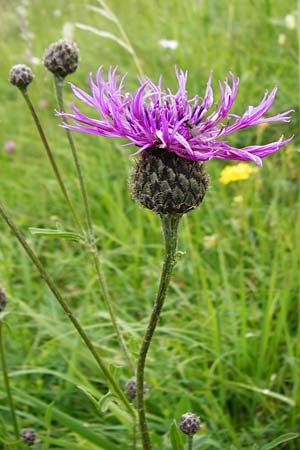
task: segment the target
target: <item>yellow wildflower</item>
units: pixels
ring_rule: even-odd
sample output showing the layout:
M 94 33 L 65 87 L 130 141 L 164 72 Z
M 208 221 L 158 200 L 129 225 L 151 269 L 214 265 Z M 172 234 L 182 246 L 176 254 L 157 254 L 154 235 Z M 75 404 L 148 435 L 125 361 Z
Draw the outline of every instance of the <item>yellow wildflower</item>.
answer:
M 239 204 L 243 203 L 243 197 L 242 195 L 238 195 L 233 197 L 233 202 L 237 204 Z
M 204 236 L 203 240 L 203 244 L 206 249 L 209 249 L 215 247 L 217 243 L 217 235 L 215 234 L 210 235 Z
M 252 166 L 250 164 L 246 163 L 239 163 L 233 166 L 225 166 L 222 171 L 219 179 L 221 183 L 226 184 L 237 181 L 242 180 L 248 179 L 251 174 L 256 172 L 259 170 L 258 167 Z
M 258 125 L 258 129 L 261 133 L 262 132 L 267 128 L 269 127 L 269 123 L 267 122 L 263 123 L 262 123 Z

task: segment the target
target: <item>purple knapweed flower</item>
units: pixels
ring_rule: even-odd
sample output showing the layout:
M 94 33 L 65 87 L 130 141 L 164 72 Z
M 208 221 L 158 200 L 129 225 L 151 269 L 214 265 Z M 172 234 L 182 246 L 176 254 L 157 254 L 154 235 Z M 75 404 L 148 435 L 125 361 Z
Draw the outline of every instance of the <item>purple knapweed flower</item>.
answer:
M 92 73 L 89 77 L 90 95 L 71 83 L 71 88 L 78 99 L 95 109 L 100 118 L 96 119 L 86 116 L 72 103 L 73 114 L 58 113 L 58 115 L 75 120 L 75 126 L 65 123 L 61 125 L 67 128 L 87 133 L 111 137 L 122 137 L 128 139 L 129 143 L 124 145 L 135 145 L 139 148 L 136 154 L 155 148 L 165 149 L 187 159 L 205 161 L 215 158 L 230 160 L 253 161 L 258 165 L 262 165 L 261 158 L 273 153 L 289 142 L 294 136 L 284 140 L 283 136 L 277 141 L 262 145 L 252 145 L 241 148 L 232 147 L 224 138 L 236 131 L 250 126 L 273 122 L 289 122 L 292 110 L 270 117 L 263 117 L 273 104 L 277 88 L 276 86 L 269 94 L 267 90 L 258 106 L 248 106 L 241 116 L 229 112 L 237 95 L 239 80 L 230 72 L 231 82 L 226 79 L 223 85 L 220 81 L 221 103 L 214 103 L 213 92 L 211 85 L 212 73 L 210 74 L 203 100 L 197 95 L 189 100 L 186 88 L 187 72 L 175 69 L 178 82 L 178 90 L 174 95 L 170 89 L 162 90 L 162 77 L 160 77 L 157 85 L 149 79 L 140 82 L 140 87 L 132 94 L 123 91 L 124 76 L 120 81 L 116 69 L 109 68 L 107 81 L 103 78 L 102 67 L 96 72 L 96 84 L 93 80 Z M 213 107 L 212 113 L 208 112 Z

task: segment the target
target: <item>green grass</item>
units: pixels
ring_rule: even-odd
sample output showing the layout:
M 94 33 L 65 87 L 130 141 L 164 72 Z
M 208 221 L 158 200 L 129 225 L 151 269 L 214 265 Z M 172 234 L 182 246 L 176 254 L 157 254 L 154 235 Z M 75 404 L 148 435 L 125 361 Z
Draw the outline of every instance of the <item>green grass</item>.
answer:
M 206 164 L 212 183 L 201 208 L 185 216 L 182 222 L 179 248 L 186 252 L 177 265 L 163 314 L 149 356 L 146 377 L 150 388 L 147 403 L 155 450 L 170 449 L 167 433 L 174 418 L 190 409 L 200 415 L 203 423 L 195 449 L 255 449 L 284 433 L 300 431 L 299 396 L 299 353 L 300 349 L 299 294 L 300 217 L 299 212 L 299 115 L 297 30 L 285 28 L 284 17 L 297 9 L 296 2 L 268 1 L 183 1 L 110 0 L 109 4 L 123 26 L 146 74 L 156 79 L 163 73 L 166 86 L 175 87 L 174 65 L 189 70 L 189 91 L 203 93 L 210 68 L 214 69 L 214 88 L 232 70 L 240 79 L 239 95 L 234 110 L 240 114 L 247 105 L 258 103 L 265 90 L 277 84 L 280 89 L 273 109 L 274 114 L 292 108 L 296 110 L 291 124 L 269 126 L 262 135 L 255 129 L 238 134 L 231 140 L 236 145 L 277 139 L 282 134 L 296 133 L 294 143 L 264 161 L 264 168 L 247 180 L 225 185 L 219 182 L 220 172 L 227 163 L 215 160 Z M 106 381 L 5 224 L 0 221 L 0 285 L 4 285 L 10 296 L 6 345 L 12 385 L 20 425 L 38 428 L 40 442 L 34 448 L 44 450 L 53 449 L 87 450 L 117 448 L 127 450 L 131 430 L 126 418 L 112 406 L 106 411 L 97 410 L 78 386 L 86 386 L 98 399 L 107 392 Z M 125 384 L 130 375 L 121 356 L 100 295 L 93 266 L 81 245 L 74 243 L 30 236 L 29 227 L 55 228 L 57 221 L 66 229 L 73 229 L 72 219 L 66 208 L 23 100 L 17 91 L 5 81 L 11 64 L 27 61 L 16 12 L 17 0 L 0 4 L 0 15 L 4 18 L 0 33 L 1 67 L 0 90 L 1 147 L 6 139 L 14 139 L 18 147 L 15 153 L 7 154 L 0 150 L 0 197 L 41 258 L 97 347 L 101 348 L 121 384 Z M 159 218 L 131 201 L 128 185 L 128 174 L 133 162 L 128 148 L 121 148 L 120 141 L 74 134 L 86 178 L 93 219 L 109 287 L 124 335 L 135 359 L 156 291 L 163 248 Z M 98 5 L 96 1 L 33 0 L 28 12 L 28 28 L 34 35 L 31 44 L 32 55 L 40 57 L 49 43 L 60 38 L 64 22 L 80 22 L 108 31 L 119 33 L 106 19 L 84 8 L 84 3 Z M 40 116 L 80 216 L 83 211 L 71 156 L 64 133 L 53 114 L 55 102 L 51 77 L 42 66 L 35 66 L 35 80 L 30 89 L 33 101 L 48 99 L 49 107 L 40 111 Z M 128 90 L 136 86 L 137 69 L 131 55 L 115 43 L 75 28 L 75 37 L 81 51 L 81 64 L 70 81 L 86 87 L 87 73 L 99 67 L 118 64 L 121 72 L 128 72 Z M 0 384 L 0 434 L 12 435 L 12 427 L 3 388 Z M 178 39 L 178 49 L 173 52 L 157 45 L 160 38 Z M 295 450 L 300 447 L 298 439 L 277 447 Z M 287 36 L 283 47 L 277 43 L 280 32 Z M 207 237 L 213 235 L 217 245 L 207 246 Z M 73 99 L 66 87 L 66 103 Z M 239 194 L 244 199 L 240 204 L 233 201 Z M 59 8 L 61 15 L 52 14 Z

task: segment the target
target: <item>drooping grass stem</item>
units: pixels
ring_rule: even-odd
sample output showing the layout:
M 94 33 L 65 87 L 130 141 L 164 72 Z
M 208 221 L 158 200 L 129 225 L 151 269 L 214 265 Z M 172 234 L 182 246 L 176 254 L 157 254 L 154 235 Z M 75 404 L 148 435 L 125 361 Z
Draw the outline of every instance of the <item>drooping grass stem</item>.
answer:
M 74 315 L 58 289 L 56 285 L 43 266 L 35 253 L 28 243 L 23 235 L 12 220 L 7 212 L 0 202 L 0 214 L 18 240 L 33 263 L 37 269 L 40 275 L 48 286 L 49 288 L 67 316 L 79 334 L 84 343 L 92 355 L 108 381 L 131 416 L 135 419 L 136 415 L 134 408 L 132 407 L 124 393 L 107 367 L 102 357 L 96 349 L 88 336 Z
M 7 396 L 9 407 L 13 425 L 14 433 L 17 440 L 19 440 L 20 437 L 18 424 L 14 406 L 14 403 L 11 391 L 8 373 L 8 370 L 6 362 L 5 351 L 4 339 L 3 330 L 3 321 L 4 320 L 0 319 L 0 354 L 3 376 L 4 384 Z
M 19 89 L 22 94 L 31 113 L 42 142 L 54 173 L 62 193 L 64 197 L 68 207 L 70 210 L 74 220 L 76 224 L 80 231 L 82 231 L 82 227 L 74 207 L 70 198 L 63 180 L 57 165 L 55 161 L 53 153 L 50 147 L 42 126 L 35 109 L 32 102 L 26 89 Z
M 146 357 L 151 344 L 152 338 L 156 328 L 164 302 L 169 284 L 173 268 L 176 262 L 176 256 L 178 237 L 178 228 L 181 216 L 168 214 L 169 215 L 161 215 L 162 225 L 165 244 L 165 252 L 164 259 L 158 291 L 143 341 L 140 350 L 137 367 L 137 407 L 139 419 L 139 424 L 141 433 L 143 448 L 145 450 L 151 450 L 152 447 L 147 424 L 146 415 L 144 396 L 144 376 Z
M 134 374 L 135 368 L 132 359 L 124 339 L 118 325 L 116 316 L 110 297 L 106 282 L 101 260 L 94 237 L 92 220 L 90 210 L 83 172 L 81 166 L 77 151 L 76 146 L 71 133 L 69 129 L 65 128 L 67 137 L 71 150 L 76 170 L 85 211 L 87 222 L 87 237 L 98 279 L 103 299 L 109 314 L 112 325 L 117 337 L 118 342 L 130 369 Z M 54 75 L 55 87 L 56 95 L 60 110 L 64 112 L 63 88 L 64 80 L 61 76 Z M 67 124 L 67 118 L 63 119 Z

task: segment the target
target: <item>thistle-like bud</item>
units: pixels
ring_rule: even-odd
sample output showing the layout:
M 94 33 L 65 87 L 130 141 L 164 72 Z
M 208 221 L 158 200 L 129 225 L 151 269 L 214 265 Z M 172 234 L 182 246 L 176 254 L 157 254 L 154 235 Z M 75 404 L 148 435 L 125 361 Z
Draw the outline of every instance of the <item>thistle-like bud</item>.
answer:
M 7 297 L 5 292 L 0 286 L 0 312 L 4 311 L 7 304 Z
M 51 44 L 45 52 L 44 57 L 44 64 L 47 69 L 55 75 L 59 77 L 63 78 L 72 73 L 75 72 L 78 66 L 79 55 L 79 51 L 77 46 L 75 42 L 69 41 L 63 39 Z
M 21 89 L 25 90 L 29 84 L 30 84 L 34 77 L 31 69 L 27 66 L 23 64 L 17 64 L 12 67 L 9 73 L 8 80 L 14 85 Z
M 21 431 L 21 440 L 26 444 L 29 446 L 31 446 L 35 443 L 36 437 L 36 431 L 32 428 L 26 428 Z
M 163 149 L 151 148 L 144 151 L 138 160 L 132 174 L 132 191 L 133 197 L 145 207 L 159 214 L 183 214 L 199 206 L 203 199 L 207 188 L 209 179 L 204 170 L 204 163 L 200 161 L 195 161 L 180 157 L 173 152 Z
M 136 396 L 136 380 L 135 378 L 131 378 L 127 383 L 125 387 L 125 392 L 128 397 L 132 399 L 134 399 Z M 143 390 L 144 394 L 146 394 L 148 390 L 148 387 L 146 382 L 144 382 L 144 386 Z
M 179 427 L 182 432 L 190 436 L 195 434 L 200 428 L 200 418 L 193 413 L 192 412 L 188 412 L 182 415 L 179 423 Z

